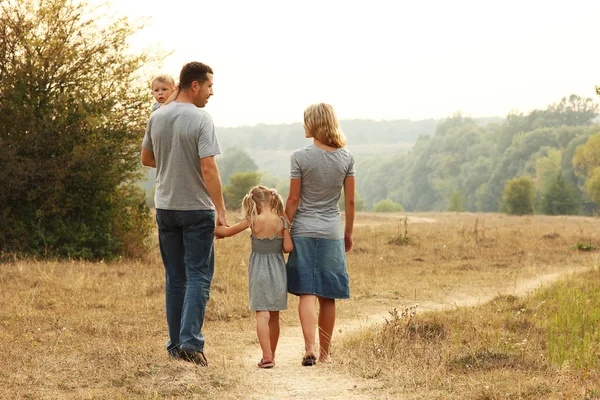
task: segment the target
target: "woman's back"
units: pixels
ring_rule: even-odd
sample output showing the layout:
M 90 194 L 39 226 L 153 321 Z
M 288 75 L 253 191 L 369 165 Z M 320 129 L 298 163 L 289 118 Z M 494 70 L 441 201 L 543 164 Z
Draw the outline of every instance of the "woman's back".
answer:
M 291 158 L 291 179 L 301 179 L 301 189 L 299 205 L 294 220 L 291 233 L 294 236 L 306 236 L 331 239 L 343 239 L 342 221 L 339 212 L 338 205 L 345 178 L 349 176 L 354 176 L 354 160 L 352 154 L 344 148 L 328 151 L 313 145 L 294 151 Z

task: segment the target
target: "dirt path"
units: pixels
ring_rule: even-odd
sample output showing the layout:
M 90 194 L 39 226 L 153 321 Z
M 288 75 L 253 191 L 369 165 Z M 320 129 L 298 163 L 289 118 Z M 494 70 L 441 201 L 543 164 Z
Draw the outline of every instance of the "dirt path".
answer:
M 314 367 L 301 367 L 300 362 L 303 352 L 303 341 L 300 326 L 282 329 L 276 357 L 276 368 L 264 370 L 257 368 L 256 364 L 260 358 L 260 350 L 258 345 L 247 352 L 243 360 L 251 379 L 264 389 L 259 393 L 248 394 L 247 399 L 267 400 L 304 399 L 318 400 L 335 399 L 365 400 L 374 398 L 386 399 L 385 389 L 376 386 L 376 382 L 342 374 L 330 365 L 318 365 Z M 523 280 L 510 284 L 494 293 L 477 297 L 458 294 L 453 294 L 453 303 L 420 303 L 418 311 L 435 310 L 442 310 L 450 308 L 473 306 L 490 301 L 499 294 L 525 295 L 537 288 L 553 282 L 577 270 L 566 270 L 560 272 L 539 276 L 533 279 Z M 335 331 L 335 340 L 339 340 L 343 337 L 364 326 L 383 322 L 390 314 L 386 311 L 376 314 L 372 314 L 366 319 L 337 320 Z M 390 304 L 388 310 L 395 305 Z

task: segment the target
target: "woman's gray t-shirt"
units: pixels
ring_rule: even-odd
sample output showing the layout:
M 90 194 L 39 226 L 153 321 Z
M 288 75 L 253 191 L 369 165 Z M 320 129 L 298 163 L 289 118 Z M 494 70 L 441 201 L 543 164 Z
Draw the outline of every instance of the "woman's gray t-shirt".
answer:
M 344 233 L 342 219 L 339 211 L 338 204 L 346 176 L 355 176 L 354 159 L 351 153 L 343 147 L 332 151 L 327 151 L 313 145 L 294 151 L 291 157 L 291 170 L 290 175 L 291 179 L 301 179 L 301 189 L 299 205 L 290 232 L 292 236 L 303 236 L 328 239 L 339 240 L 344 238 Z

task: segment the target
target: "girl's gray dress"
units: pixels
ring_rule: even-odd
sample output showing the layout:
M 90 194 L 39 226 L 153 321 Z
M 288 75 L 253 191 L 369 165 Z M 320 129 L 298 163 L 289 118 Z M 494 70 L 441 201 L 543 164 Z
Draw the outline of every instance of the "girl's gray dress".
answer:
M 252 246 L 252 251 L 249 260 L 249 309 L 257 311 L 277 311 L 287 309 L 287 280 L 286 267 L 283 252 L 283 237 L 278 237 L 277 232 L 273 238 L 258 238 L 251 234 Z M 281 217 L 285 228 L 287 228 L 287 222 Z M 276 232 L 280 229 L 278 224 Z

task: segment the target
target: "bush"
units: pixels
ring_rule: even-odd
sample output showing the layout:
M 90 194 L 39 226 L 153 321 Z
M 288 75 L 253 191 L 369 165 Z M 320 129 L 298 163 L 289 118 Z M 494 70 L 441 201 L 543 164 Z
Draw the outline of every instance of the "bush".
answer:
M 373 210 L 373 212 L 404 212 L 404 208 L 399 204 L 389 199 L 383 199 L 374 205 Z
M 523 176 L 509 180 L 505 185 L 500 212 L 501 211 L 513 215 L 526 215 L 534 213 L 535 187 L 533 182 L 530 177 Z
M 0 253 L 50 257 L 71 257 L 87 259 L 110 258 L 132 252 L 134 247 L 141 246 L 150 232 L 151 218 L 142 193 L 134 187 L 144 174 L 139 161 L 140 146 L 148 116 L 149 92 L 138 71 L 151 60 L 147 54 L 133 55 L 127 49 L 128 38 L 139 29 L 130 26 L 127 20 L 98 14 L 86 4 L 61 0 L 12 0 L 1 3 L 0 28 L 3 34 L 0 43 L 0 163 Z M 94 20 L 107 18 L 104 29 L 97 26 Z

